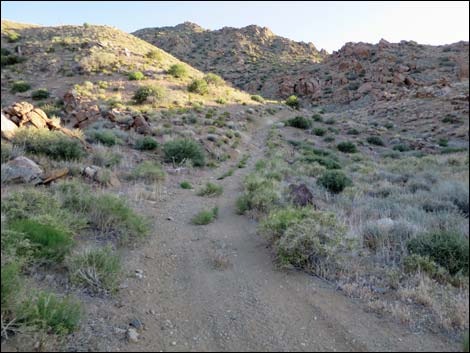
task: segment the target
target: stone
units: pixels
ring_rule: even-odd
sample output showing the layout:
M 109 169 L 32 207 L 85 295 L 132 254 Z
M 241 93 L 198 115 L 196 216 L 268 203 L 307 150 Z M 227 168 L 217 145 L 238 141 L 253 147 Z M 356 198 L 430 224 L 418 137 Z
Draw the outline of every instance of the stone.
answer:
M 294 205 L 304 207 L 310 204 L 313 204 L 313 195 L 306 185 L 304 184 L 294 185 L 296 184 L 291 184 L 289 187 L 289 196 L 291 200 Z
M 136 329 L 131 327 L 127 331 L 126 337 L 127 335 L 127 340 L 131 343 L 137 343 L 139 339 L 139 334 Z
M 16 131 L 18 127 L 15 123 L 10 120 L 2 113 L 1 116 L 1 137 L 7 140 L 11 140 L 14 136 L 15 132 Z
M 151 128 L 148 122 L 146 121 L 144 117 L 140 116 L 135 116 L 132 125 L 130 126 L 134 128 L 136 132 L 142 134 L 147 135 L 151 134 Z
M 43 170 L 33 161 L 23 156 L 20 156 L 8 162 L 2 167 L 2 180 L 5 182 L 10 182 L 29 183 L 37 180 L 43 174 Z
M 142 322 L 138 319 L 134 319 L 128 324 L 133 327 L 137 330 L 140 331 L 142 330 L 144 326 Z

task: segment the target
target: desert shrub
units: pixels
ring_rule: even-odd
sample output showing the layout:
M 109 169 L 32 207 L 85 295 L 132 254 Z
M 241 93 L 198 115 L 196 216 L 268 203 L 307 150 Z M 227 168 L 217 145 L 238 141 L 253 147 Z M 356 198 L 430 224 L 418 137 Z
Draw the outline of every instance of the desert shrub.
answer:
M 221 86 L 225 83 L 223 79 L 220 76 L 213 73 L 209 73 L 205 75 L 203 79 L 208 83 L 206 84 L 211 84 L 215 86 Z
M 217 218 L 218 214 L 218 209 L 219 208 L 215 207 L 211 210 L 204 210 L 195 215 L 191 220 L 192 223 L 196 225 L 206 225 L 212 222 Z
M 205 187 L 198 191 L 197 195 L 200 196 L 204 196 L 213 197 L 222 195 L 223 191 L 223 187 L 219 185 L 215 184 L 208 182 L 210 183 L 206 183 Z
M 324 136 L 326 134 L 326 130 L 322 128 L 314 128 L 312 131 L 314 135 L 319 136 Z
M 117 136 L 114 130 L 110 129 L 90 129 L 86 131 L 86 133 L 87 139 L 92 142 L 98 142 L 104 144 L 102 145 L 111 146 L 118 144 L 122 144 L 125 142 Z
M 70 251 L 74 243 L 71 234 L 63 230 L 50 225 L 40 223 L 34 220 L 28 219 L 20 219 L 9 224 L 9 228 L 14 231 L 24 234 L 26 239 L 27 239 L 35 246 L 33 255 L 38 258 L 54 261 L 61 262 Z
M 415 254 L 407 255 L 403 260 L 403 268 L 406 273 L 425 273 L 431 278 L 436 280 L 440 282 L 448 282 L 452 280 L 449 276 L 448 271 L 439 265 L 427 256 L 423 256 Z
M 20 271 L 20 264 L 17 262 L 12 262 L 8 263 L 2 264 L 1 269 L 1 302 L 2 316 L 4 311 L 5 310 L 11 307 L 15 301 L 15 299 L 21 286 Z M 3 255 L 3 243 L 2 245 L 2 257 Z
M 448 142 L 449 142 L 447 138 L 440 138 L 438 141 L 439 146 L 443 147 L 447 147 L 448 146 Z
M 259 95 L 251 95 L 250 99 L 251 98 L 254 101 L 261 103 L 265 102 L 264 101 L 264 98 Z
M 31 89 L 31 85 L 28 82 L 19 80 L 21 81 L 15 81 L 12 85 L 11 92 L 14 93 L 21 92 L 25 92 Z
M 278 183 L 275 179 L 262 177 L 254 174 L 250 174 L 245 179 L 243 183 L 244 184 L 245 192 L 243 199 L 240 199 L 238 206 L 241 206 L 243 202 L 243 207 L 238 209 L 241 211 L 242 209 L 255 211 L 259 213 L 265 213 L 276 206 L 279 202 L 280 198 L 277 192 Z
M 394 151 L 405 152 L 410 151 L 411 149 L 408 145 L 404 144 L 398 144 L 394 146 L 393 145 L 393 149 Z
M 235 205 L 237 214 L 239 214 L 241 215 L 246 213 L 250 208 L 250 200 L 248 196 L 246 195 L 242 195 L 236 199 L 236 201 Z
M 7 143 L 2 140 L 1 143 L 1 162 L 2 164 L 9 161 L 9 160 L 13 159 L 13 148 L 11 144 Z
M 351 142 L 347 141 L 349 142 L 342 142 L 337 145 L 337 149 L 342 152 L 345 153 L 355 153 L 357 152 L 357 148 L 355 144 Z
M 337 122 L 332 118 L 328 118 L 330 119 L 327 119 L 324 123 L 328 125 L 333 125 Z
M 384 146 L 385 144 L 383 140 L 378 136 L 370 136 L 365 140 L 370 144 L 380 146 Z
M 410 253 L 423 256 L 427 256 L 441 266 L 447 269 L 451 275 L 462 273 L 468 276 L 469 270 L 469 243 L 467 238 L 457 233 L 449 231 L 433 231 L 433 232 L 422 234 L 413 239 L 408 242 L 407 247 Z
M 208 93 L 208 86 L 206 81 L 202 79 L 195 79 L 197 80 L 193 80 L 191 84 L 188 85 L 188 91 L 190 92 L 197 93 L 203 95 L 207 93 Z
M 174 64 L 169 68 L 168 73 L 169 74 L 176 78 L 184 78 L 188 76 L 188 71 L 185 65 L 181 64 Z
M 143 161 L 135 167 L 132 173 L 132 177 L 136 179 L 141 179 L 153 182 L 160 182 L 165 180 L 165 173 L 160 164 L 152 161 Z
M 36 329 L 61 335 L 69 334 L 78 328 L 82 313 L 81 305 L 76 301 L 68 297 L 61 299 L 52 293 L 40 292 L 32 295 L 24 302 L 20 306 L 18 310 L 18 317 L 21 318 L 20 322 L 27 326 L 34 326 Z
M 467 332 L 464 333 L 464 336 L 462 346 L 462 351 L 465 352 L 469 352 L 469 333 L 467 329 Z
M 68 262 L 68 267 L 72 283 L 84 286 L 95 292 L 100 292 L 104 291 L 109 293 L 113 293 L 117 291 L 121 272 L 121 264 L 119 256 L 113 253 L 113 249 L 109 246 L 101 249 L 97 249 L 87 250 L 82 253 L 74 255 Z
M 142 72 L 138 71 L 134 72 L 130 72 L 128 76 L 129 80 L 142 80 L 146 77 L 145 76 Z
M 288 126 L 295 127 L 301 129 L 309 129 L 312 125 L 312 124 L 311 120 L 307 119 L 306 118 L 301 116 L 298 116 L 296 117 L 288 120 L 284 123 Z
M 351 90 L 357 90 L 360 86 L 360 82 L 352 82 L 348 84 L 348 89 Z
M 347 133 L 349 135 L 358 135 L 360 134 L 359 130 L 356 129 L 356 128 L 352 128 L 348 130 Z
M 9 66 L 10 65 L 14 65 L 26 61 L 26 57 L 22 57 L 15 55 L 3 55 L 2 53 L 1 58 L 1 67 Z
M 82 70 L 86 73 L 99 72 L 105 70 L 113 69 L 116 65 L 118 63 L 118 59 L 114 53 L 109 53 L 100 51 L 98 52 L 93 52 L 86 56 L 81 59 L 79 63 Z
M 292 95 L 286 99 L 285 104 L 292 108 L 299 109 L 300 106 L 300 102 L 297 97 L 298 96 Z
M 107 149 L 103 147 L 102 149 L 96 148 L 95 149 L 92 155 L 92 163 L 95 165 L 110 168 L 108 167 L 118 166 L 121 162 L 123 157 L 121 154 L 110 151 Z
M 180 187 L 183 189 L 192 189 L 193 187 L 188 181 L 184 181 L 180 183 Z
M 316 122 L 323 122 L 323 118 L 320 114 L 316 113 L 312 115 L 312 119 Z
M 312 211 L 309 207 L 301 208 L 296 208 L 291 206 L 277 209 L 270 211 L 267 217 L 261 221 L 259 228 L 259 232 L 264 235 L 270 238 L 279 238 L 285 231 L 288 227 L 295 223 L 299 222 L 303 219 L 307 217 L 311 216 Z
M 317 163 L 324 167 L 328 169 L 340 169 L 342 168 L 340 164 L 335 160 L 329 157 L 324 156 L 312 155 L 307 155 L 303 157 L 302 156 L 301 160 L 309 163 Z
M 83 146 L 78 139 L 72 138 L 58 131 L 50 131 L 47 129 L 21 128 L 16 132 L 12 142 L 16 146 L 22 147 L 28 152 L 35 154 L 42 154 L 52 159 L 61 160 L 76 160 L 85 156 L 86 152 Z
M 11 52 L 7 49 L 5 48 L 1 48 L 1 55 L 3 56 L 7 56 L 11 54 Z
M 322 174 L 320 178 L 318 178 L 317 183 L 325 188 L 329 191 L 333 193 L 339 193 L 343 191 L 347 187 L 352 185 L 352 182 L 343 172 L 335 170 L 327 170 Z
M 162 55 L 160 51 L 156 50 L 149 50 L 151 51 L 147 52 L 145 56 L 150 59 L 154 60 L 161 61 L 162 57 Z
M 138 138 L 136 141 L 134 147 L 139 150 L 152 150 L 156 149 L 159 145 L 157 141 L 153 138 L 148 136 L 144 136 L 146 137 Z
M 164 99 L 167 95 L 166 91 L 163 87 L 156 85 L 147 85 L 138 88 L 133 95 L 133 99 L 136 103 L 141 104 L 147 101 L 160 101 Z
M 41 100 L 49 98 L 50 94 L 48 90 L 44 88 L 42 88 L 32 92 L 31 97 L 34 100 Z
M 191 161 L 195 167 L 201 167 L 205 165 L 205 154 L 203 149 L 200 144 L 193 140 L 187 139 L 179 139 L 165 143 L 163 147 L 163 151 L 165 156 L 165 161 L 168 162 L 178 163 L 182 163 L 187 160 Z
M 110 233 L 114 236 L 122 243 L 137 239 L 142 238 L 148 235 L 150 231 L 150 225 L 147 219 L 133 211 L 122 198 L 111 194 L 104 193 L 94 194 L 87 185 L 77 182 L 63 182 L 58 184 L 55 191 L 60 199 L 62 207 L 71 212 L 74 212 L 77 216 L 81 215 L 86 218 L 90 229 L 105 235 Z
M 7 36 L 8 40 L 9 43 L 13 43 L 17 42 L 21 39 L 21 35 L 19 33 L 12 31 L 10 32 L 9 32 Z
M 341 243 L 345 230 L 337 221 L 334 214 L 312 211 L 309 217 L 305 217 L 296 222 L 293 222 L 288 226 L 275 244 L 276 253 L 278 258 L 282 265 L 293 265 L 310 271 L 321 277 L 329 278 L 334 277 L 338 271 L 342 267 L 338 249 L 340 248 Z

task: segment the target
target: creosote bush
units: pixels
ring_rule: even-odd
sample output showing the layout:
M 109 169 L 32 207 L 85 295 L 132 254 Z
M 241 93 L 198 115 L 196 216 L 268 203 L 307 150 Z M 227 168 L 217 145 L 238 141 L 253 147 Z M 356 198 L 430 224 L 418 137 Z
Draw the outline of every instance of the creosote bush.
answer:
M 178 140 L 169 141 L 163 145 L 163 150 L 165 157 L 165 161 L 179 164 L 187 161 L 191 161 L 193 165 L 197 167 L 201 167 L 205 165 L 205 154 L 202 146 L 195 141 L 190 139 L 176 139 Z
M 301 129 L 309 129 L 312 125 L 312 121 L 306 118 L 301 116 L 298 116 L 296 117 L 288 120 L 284 123 L 288 126 L 295 127 Z
M 222 195 L 223 191 L 223 187 L 219 185 L 215 184 L 208 182 L 210 183 L 206 183 L 205 187 L 200 190 L 199 191 L 197 194 L 199 196 L 203 196 L 214 197 Z
M 201 95 L 207 94 L 209 90 L 208 85 L 206 81 L 202 79 L 197 79 L 193 81 L 192 82 L 188 87 L 188 91 L 190 92 L 197 93 Z
M 15 81 L 12 86 L 11 91 L 13 93 L 21 92 L 25 92 L 31 89 L 31 85 L 28 82 L 24 81 Z
M 327 170 L 318 178 L 317 183 L 324 187 L 329 191 L 333 193 L 339 193 L 343 191 L 347 187 L 352 185 L 352 182 L 343 172 L 335 170 Z
M 355 153 L 357 152 L 357 148 L 355 144 L 351 142 L 347 141 L 348 142 L 342 142 L 337 145 L 337 149 L 342 152 L 345 153 Z
M 85 156 L 86 152 L 83 146 L 78 139 L 72 138 L 59 131 L 49 131 L 48 129 L 20 128 L 12 140 L 13 145 L 24 148 L 27 152 L 45 155 L 49 158 L 59 160 L 76 160 Z
M 132 173 L 132 177 L 136 179 L 141 179 L 153 182 L 160 182 L 165 180 L 165 173 L 160 164 L 156 162 L 152 161 L 143 161 L 135 167 Z
M 370 144 L 378 146 L 384 146 L 385 144 L 383 140 L 378 136 L 369 136 L 366 141 Z
M 216 86 L 216 87 L 221 86 L 225 83 L 223 79 L 220 76 L 213 73 L 209 73 L 205 75 L 203 79 L 209 84 Z
M 290 95 L 286 100 L 285 104 L 292 108 L 299 109 L 300 105 L 300 101 L 298 100 L 297 96 L 293 95 Z
M 136 103 L 141 104 L 147 101 L 154 102 L 158 102 L 162 100 L 166 97 L 166 91 L 163 87 L 156 85 L 147 85 L 138 88 L 133 95 L 133 99 Z
M 34 100 L 41 100 L 49 98 L 50 94 L 48 90 L 44 88 L 42 88 L 32 92 L 31 98 Z
M 129 80 L 142 80 L 146 77 L 145 76 L 142 72 L 138 71 L 134 72 L 133 72 L 128 75 Z
M 139 150 L 152 150 L 156 149 L 159 145 L 157 141 L 153 138 L 148 136 L 144 136 L 146 137 L 138 138 L 136 141 L 134 147 Z
M 184 78 L 188 76 L 188 72 L 186 66 L 182 64 L 175 64 L 171 66 L 168 71 L 169 74 L 176 78 Z
M 204 210 L 195 215 L 191 220 L 192 223 L 196 225 L 206 225 L 212 222 L 217 218 L 218 214 L 218 207 L 215 207 L 211 210 Z

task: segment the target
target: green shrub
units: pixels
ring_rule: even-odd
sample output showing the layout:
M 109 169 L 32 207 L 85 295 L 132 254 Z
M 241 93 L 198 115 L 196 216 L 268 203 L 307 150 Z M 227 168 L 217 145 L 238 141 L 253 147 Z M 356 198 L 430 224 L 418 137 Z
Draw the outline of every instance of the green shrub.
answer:
M 293 95 L 290 95 L 286 100 L 285 104 L 292 108 L 299 109 L 300 105 L 300 101 L 298 100 L 297 96 Z
M 180 183 L 180 187 L 183 189 L 191 189 L 193 188 L 191 184 L 191 183 L 188 182 L 188 181 L 184 181 Z
M 1 143 L 1 162 L 2 164 L 7 162 L 12 159 L 13 159 L 13 148 L 11 144 L 7 143 L 2 140 Z
M 312 121 L 301 116 L 297 116 L 297 117 L 290 119 L 286 121 L 286 126 L 297 127 L 295 128 L 304 129 L 309 129 L 312 125 Z
M 218 215 L 218 209 L 219 208 L 215 207 L 213 209 L 209 211 L 205 210 L 200 212 L 194 216 L 191 220 L 192 223 L 196 225 L 206 225 L 210 223 L 216 219 Z
M 254 101 L 261 103 L 265 102 L 264 101 L 264 98 L 259 95 L 251 95 L 251 99 Z
M 209 89 L 208 90 L 208 85 L 206 81 L 202 79 L 195 79 L 197 80 L 193 80 L 191 84 L 188 87 L 188 91 L 190 92 L 197 93 L 203 95 L 207 93 L 208 93 Z
M 192 162 L 195 167 L 201 167 L 205 165 L 205 154 L 203 149 L 200 144 L 193 140 L 187 139 L 180 139 L 166 142 L 163 147 L 163 151 L 165 156 L 165 161 L 168 162 L 178 163 L 182 163 L 188 160 Z
M 336 123 L 336 121 L 332 118 L 327 119 L 324 123 L 330 125 L 332 125 Z
M 407 245 L 408 251 L 413 254 L 417 254 L 423 256 L 427 256 L 441 266 L 448 270 L 451 275 L 462 273 L 468 276 L 469 270 L 469 244 L 468 239 L 458 233 L 447 231 L 436 231 L 429 233 L 420 235 L 415 238 L 410 240 Z
M 85 156 L 86 152 L 83 146 L 78 139 L 72 138 L 58 131 L 49 131 L 48 129 L 20 128 L 15 134 L 12 143 L 16 146 L 22 147 L 28 152 L 35 154 L 42 154 L 52 159 L 59 160 L 76 160 Z
M 151 51 L 147 52 L 145 56 L 150 59 L 158 61 L 161 61 L 162 57 L 162 55 L 160 51 L 156 50 L 149 50 Z
M 202 189 L 198 191 L 197 195 L 199 196 L 203 196 L 214 197 L 222 195 L 223 191 L 223 187 L 219 185 L 215 184 L 208 182 L 210 183 L 206 183 L 205 187 Z
M 183 64 L 174 64 L 169 68 L 168 73 L 169 74 L 176 78 L 184 78 L 188 76 L 188 71 L 185 65 Z
M 467 332 L 464 333 L 464 336 L 462 346 L 462 351 L 465 352 L 469 352 L 469 333 L 467 329 Z
M 165 180 L 165 173 L 160 164 L 152 161 L 143 161 L 135 167 L 132 173 L 133 178 L 146 180 L 157 183 Z
M 440 138 L 438 141 L 439 146 L 443 147 L 447 147 L 448 145 L 448 139 L 444 138 Z
M 138 71 L 130 73 L 129 74 L 128 76 L 129 80 L 142 80 L 146 77 L 145 76 L 142 72 Z
M 312 131 L 314 135 L 319 136 L 324 136 L 326 134 L 326 130 L 322 128 L 314 128 Z
M 342 142 L 337 145 L 337 149 L 342 152 L 345 153 L 355 153 L 357 152 L 357 148 L 355 144 L 351 142 Z
M 39 89 L 32 92 L 31 98 L 34 100 L 41 100 L 49 98 L 50 94 L 48 90 L 44 88 L 40 89 Z
M 62 335 L 68 334 L 74 331 L 78 328 L 82 313 L 81 305 L 76 301 L 69 298 L 60 299 L 55 294 L 44 292 L 39 292 L 28 299 L 22 304 L 18 310 L 18 317 L 22 319 L 19 321 L 27 326 L 33 326 L 40 330 L 57 334 Z
M 93 165 L 110 168 L 111 167 L 118 166 L 121 162 L 123 157 L 121 154 L 110 151 L 109 150 L 104 148 L 102 149 L 95 148 L 95 149 L 92 156 L 92 161 Z
M 146 137 L 138 138 L 136 141 L 134 147 L 139 150 L 152 150 L 156 149 L 159 145 L 157 141 L 153 138 L 148 136 L 144 136 Z
M 405 273 L 425 273 L 431 278 L 435 279 L 439 281 L 446 281 L 449 274 L 445 269 L 441 267 L 437 264 L 431 259 L 427 256 L 423 256 L 415 254 L 412 254 L 405 257 L 403 261 L 403 265 Z
M 296 208 L 291 206 L 273 210 L 269 213 L 267 217 L 261 221 L 259 228 L 260 233 L 271 238 L 279 238 L 285 231 L 288 227 L 295 223 L 299 222 L 303 219 L 307 217 L 311 216 L 312 211 L 310 207 L 300 208 Z
M 3 55 L 2 53 L 1 58 L 1 67 L 9 66 L 10 65 L 14 65 L 20 63 L 24 63 L 22 62 L 26 61 L 26 57 L 22 57 L 15 55 Z
M 411 149 L 408 145 L 404 144 L 399 144 L 394 146 L 393 145 L 393 149 L 394 151 L 405 152 L 410 151 Z
M 87 138 L 91 140 L 89 141 L 103 143 L 101 144 L 108 146 L 112 146 L 118 144 L 123 144 L 124 142 L 117 136 L 116 135 L 114 131 L 110 129 L 90 129 L 86 131 Z
M 323 118 L 320 114 L 316 113 L 317 114 L 313 114 L 312 119 L 316 122 L 323 122 Z
M 50 225 L 42 224 L 34 220 L 28 219 L 22 219 L 12 222 L 9 226 L 9 228 L 14 231 L 24 234 L 26 239 L 28 239 L 35 247 L 33 255 L 36 257 L 53 261 L 61 262 L 70 251 L 74 243 L 72 236 L 63 230 Z
M 2 264 L 1 269 L 1 305 L 2 313 L 13 305 L 15 301 L 19 291 L 21 287 L 20 272 L 20 266 L 18 262 L 9 262 L 11 263 Z M 4 251 L 2 242 L 2 257 Z M 2 238 L 3 236 L 3 230 L 2 232 Z
M 220 76 L 213 73 L 209 73 L 205 75 L 203 79 L 208 83 L 206 84 L 211 84 L 217 87 L 220 86 L 221 86 L 225 83 L 223 79 Z
M 8 41 L 9 43 L 13 43 L 17 42 L 21 39 L 21 35 L 19 33 L 12 31 L 7 35 Z
M 343 172 L 335 170 L 326 170 L 317 181 L 318 184 L 324 187 L 329 191 L 333 193 L 339 193 L 343 191 L 345 187 L 352 185 L 352 182 Z
M 31 86 L 28 82 L 24 81 L 15 81 L 12 86 L 11 91 L 13 93 L 21 92 L 25 92 L 29 90 L 31 87 Z
M 311 212 L 310 216 L 303 218 L 299 221 L 290 223 L 275 244 L 276 253 L 279 260 L 282 265 L 293 265 L 308 270 L 321 277 L 328 278 L 335 278 L 338 272 L 342 267 L 342 262 L 339 253 L 342 238 L 344 235 L 345 229 L 336 222 L 335 214 L 319 212 Z
M 68 266 L 72 283 L 79 285 L 85 286 L 94 292 L 101 292 L 103 291 L 113 293 L 117 291 L 121 272 L 121 264 L 119 256 L 115 255 L 110 246 L 100 249 L 87 250 L 80 254 L 74 256 L 68 261 Z
M 378 136 L 370 136 L 365 140 L 370 144 L 380 146 L 384 146 L 385 144 L 383 140 Z
M 163 87 L 156 85 L 147 85 L 145 86 L 139 87 L 135 92 L 133 96 L 133 99 L 136 103 L 141 104 L 147 101 L 158 101 L 156 102 L 163 100 L 166 96 L 166 91 Z
M 240 215 L 247 213 L 246 212 L 251 209 L 250 204 L 250 200 L 248 196 L 246 195 L 242 195 L 236 199 L 236 203 L 235 205 L 237 214 L 241 214 Z
M 356 128 L 352 128 L 348 130 L 347 133 L 349 135 L 359 135 L 360 133 Z

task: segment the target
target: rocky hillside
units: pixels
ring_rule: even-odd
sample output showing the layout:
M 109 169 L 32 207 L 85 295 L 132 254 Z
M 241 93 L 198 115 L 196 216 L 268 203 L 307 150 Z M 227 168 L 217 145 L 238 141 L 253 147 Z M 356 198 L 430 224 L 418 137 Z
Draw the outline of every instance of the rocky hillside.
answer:
M 142 29 L 135 32 L 133 34 L 169 52 L 184 61 L 203 71 L 213 71 L 238 87 L 252 93 L 258 93 L 266 97 L 277 97 L 277 91 L 273 86 L 274 78 L 282 78 L 312 65 L 323 60 L 329 55 L 323 50 L 319 50 L 311 43 L 296 42 L 273 34 L 268 28 L 251 25 L 240 29 L 228 27 L 213 31 L 204 29 L 197 25 L 189 22 L 172 27 L 150 28 Z

